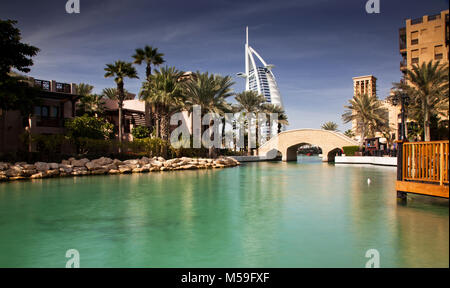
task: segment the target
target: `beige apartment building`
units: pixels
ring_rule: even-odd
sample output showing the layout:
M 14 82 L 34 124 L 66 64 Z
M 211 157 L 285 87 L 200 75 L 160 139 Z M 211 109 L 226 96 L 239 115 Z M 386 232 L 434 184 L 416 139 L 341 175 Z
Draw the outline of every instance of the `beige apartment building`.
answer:
M 449 55 L 449 10 L 444 10 L 437 14 L 431 15 L 425 15 L 419 18 L 406 20 L 405 27 L 399 29 L 400 53 L 402 57 L 400 64 L 400 70 L 405 73 L 406 69 L 411 69 L 414 64 L 420 64 L 431 60 L 443 63 L 448 63 Z

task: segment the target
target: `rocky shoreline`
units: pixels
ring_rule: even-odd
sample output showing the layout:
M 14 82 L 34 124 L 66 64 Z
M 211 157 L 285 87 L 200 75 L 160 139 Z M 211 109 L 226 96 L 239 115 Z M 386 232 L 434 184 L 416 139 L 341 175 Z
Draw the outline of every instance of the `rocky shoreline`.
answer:
M 117 174 L 144 173 L 159 171 L 190 170 L 201 169 L 209 169 L 231 167 L 241 165 L 238 161 L 230 157 L 221 157 L 216 159 L 198 158 L 191 158 L 185 157 L 166 160 L 160 157 L 134 159 L 122 161 L 105 157 L 92 160 L 86 158 L 80 159 L 71 158 L 60 163 L 54 163 L 38 162 L 31 164 L 20 162 L 14 164 L 10 163 L 0 162 L 0 182 L 31 179 L 36 179 L 56 177 L 95 175 Z

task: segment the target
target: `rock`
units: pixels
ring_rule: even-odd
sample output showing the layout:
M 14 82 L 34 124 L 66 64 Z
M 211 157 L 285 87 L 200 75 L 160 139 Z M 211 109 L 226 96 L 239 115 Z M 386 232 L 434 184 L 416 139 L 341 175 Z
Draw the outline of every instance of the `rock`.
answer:
M 143 166 L 150 163 L 150 159 L 149 158 L 144 156 L 145 157 L 143 157 L 139 160 L 139 164 L 141 164 Z
M 166 160 L 162 157 L 157 157 L 157 161 L 161 162 L 165 162 Z
M 30 176 L 31 179 L 39 179 L 44 178 L 45 174 L 43 172 L 39 172 Z
M 118 159 L 114 159 L 113 162 L 113 164 L 117 165 L 115 166 L 123 165 L 123 162 L 122 161 Z
M 59 164 L 57 163 L 49 163 L 49 165 L 50 169 L 54 170 L 59 169 Z
M 47 172 L 45 173 L 47 177 L 51 177 L 58 176 L 59 174 L 59 170 L 47 170 L 49 171 L 45 171 Z
M 37 170 L 35 169 L 25 169 L 23 171 L 22 170 L 23 176 L 28 177 L 32 176 L 32 175 L 37 173 Z
M 109 172 L 109 170 L 102 168 L 98 168 L 100 169 L 96 169 L 92 171 L 91 170 L 91 175 L 103 175 Z
M 71 173 L 73 171 L 73 167 L 70 165 L 65 164 L 61 164 L 59 169 L 61 173 L 62 172 L 67 173 Z
M 169 167 L 162 167 L 161 166 L 160 171 L 169 171 L 174 169 L 170 167 Z
M 87 162 L 85 165 L 85 167 L 89 170 L 94 170 L 102 168 L 101 165 L 94 161 L 90 161 L 92 162 Z
M 72 173 L 72 175 L 77 176 L 89 175 L 90 174 L 86 167 L 74 167 Z
M 139 160 L 133 159 L 129 160 L 127 160 L 123 161 L 124 166 L 125 165 L 129 165 L 130 164 L 135 165 L 139 164 Z
M 106 157 L 102 157 L 98 159 L 96 159 L 90 162 L 94 162 L 100 166 L 103 166 L 108 165 L 113 163 L 113 160 L 110 158 Z
M 132 172 L 132 169 L 126 165 L 120 165 L 118 168 L 119 172 L 122 174 L 127 174 Z
M 151 167 L 156 167 L 161 168 L 163 165 L 163 163 L 157 160 L 152 161 L 150 164 L 153 166 Z
M 121 171 L 114 169 L 112 169 L 108 171 L 108 174 L 119 174 L 120 172 Z
M 151 172 L 161 171 L 160 170 L 160 168 L 158 167 L 152 167 L 148 170 Z
M 9 180 L 8 179 L 8 177 L 4 175 L 1 175 L 0 173 L 0 182 L 5 181 Z
M 136 168 L 132 169 L 132 172 L 135 173 L 144 173 L 149 172 L 149 168 L 139 167 L 141 168 Z
M 23 180 L 28 178 L 21 176 L 17 176 L 15 177 L 9 177 L 10 182 L 11 181 L 18 180 Z
M 0 162 L 0 171 L 3 171 L 8 169 L 9 168 L 9 164 L 8 163 Z
M 37 162 L 34 164 L 36 168 L 36 170 L 41 171 L 46 171 L 50 169 L 50 165 L 48 163 L 42 162 Z
M 102 166 L 102 168 L 109 170 L 117 170 L 117 165 L 113 163 L 110 164 Z
M 181 169 L 186 170 L 190 170 L 197 169 L 197 166 L 196 165 L 188 164 L 189 165 L 180 166 Z
M 90 162 L 89 159 L 83 158 L 84 159 L 77 160 L 73 160 L 71 161 L 71 165 L 74 167 L 84 167 L 86 163 Z
M 20 166 L 25 170 L 36 170 L 36 166 L 32 164 L 25 164 Z
M 69 160 L 62 160 L 61 163 L 63 165 L 71 165 L 71 161 Z
M 11 177 L 15 177 L 22 176 L 23 174 L 23 168 L 19 166 L 15 165 L 13 166 L 9 166 L 11 167 L 7 170 L 6 171 L 5 175 L 11 178 Z

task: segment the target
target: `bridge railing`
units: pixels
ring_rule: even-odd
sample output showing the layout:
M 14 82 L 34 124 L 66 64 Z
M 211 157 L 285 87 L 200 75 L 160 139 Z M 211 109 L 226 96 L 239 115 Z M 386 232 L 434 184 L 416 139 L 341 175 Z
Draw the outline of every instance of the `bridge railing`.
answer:
M 403 143 L 402 160 L 402 175 L 403 181 L 412 181 L 437 184 L 441 185 L 449 183 L 449 140 L 444 141 L 420 142 L 409 142 Z

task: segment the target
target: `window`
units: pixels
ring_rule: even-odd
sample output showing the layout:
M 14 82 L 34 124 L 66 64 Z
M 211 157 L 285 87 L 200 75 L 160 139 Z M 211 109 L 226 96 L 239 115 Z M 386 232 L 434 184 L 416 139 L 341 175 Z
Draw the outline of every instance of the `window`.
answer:
M 423 48 L 421 48 L 420 54 L 424 54 L 427 53 L 427 48 L 425 47 Z
M 425 28 L 420 30 L 420 35 L 422 35 L 426 33 L 427 31 L 427 29 Z
M 37 116 L 41 116 L 41 107 L 39 106 L 35 106 L 34 109 L 34 114 Z
M 42 106 L 41 109 L 41 116 L 44 117 L 49 117 L 49 107 L 47 106 Z
M 419 58 L 418 57 L 416 58 L 412 58 L 412 64 L 418 64 L 419 62 Z
M 411 32 L 411 45 L 415 45 L 418 44 L 419 40 L 418 41 L 419 32 L 417 31 L 413 31 L 415 32 Z
M 443 45 L 438 45 L 434 47 L 434 50 L 435 60 L 439 60 L 443 59 L 443 54 L 444 48 L 443 50 Z
M 51 112 L 50 117 L 57 118 L 58 118 L 59 114 L 59 107 L 55 106 L 52 106 L 51 108 Z

